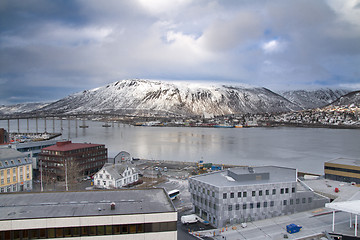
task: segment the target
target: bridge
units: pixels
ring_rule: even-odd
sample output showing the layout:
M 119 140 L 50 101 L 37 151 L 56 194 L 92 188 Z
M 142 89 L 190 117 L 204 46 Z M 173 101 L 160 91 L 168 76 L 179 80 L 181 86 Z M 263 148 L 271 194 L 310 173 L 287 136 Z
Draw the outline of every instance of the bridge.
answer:
M 36 124 L 36 133 L 40 132 L 39 131 L 39 121 L 44 121 L 44 132 L 48 132 L 48 126 L 47 122 L 52 120 L 52 129 L 55 133 L 55 120 L 60 120 L 60 128 L 63 129 L 63 121 L 68 121 L 68 127 L 70 131 L 70 120 L 75 120 L 75 127 L 86 127 L 85 122 L 86 120 L 99 119 L 104 122 L 111 121 L 120 122 L 126 124 L 134 124 L 137 122 L 150 121 L 161 120 L 168 121 L 171 119 L 175 118 L 175 116 L 142 116 L 125 114 L 103 113 L 78 113 L 74 114 L 16 114 L 0 115 L 0 121 L 7 121 L 7 130 L 10 134 L 10 124 L 11 120 L 17 120 L 17 132 L 20 133 L 20 120 L 26 120 L 26 128 L 29 132 L 29 120 L 35 120 Z M 79 120 L 84 122 L 82 125 L 77 124 Z M 177 118 L 181 118 L 179 115 Z

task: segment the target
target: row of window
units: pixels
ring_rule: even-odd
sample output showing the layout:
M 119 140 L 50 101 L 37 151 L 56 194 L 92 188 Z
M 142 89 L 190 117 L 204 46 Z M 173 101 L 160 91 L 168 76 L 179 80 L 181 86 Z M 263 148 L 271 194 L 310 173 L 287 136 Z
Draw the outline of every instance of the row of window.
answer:
M 17 168 L 12 168 L 12 171 L 9 167 L 6 171 L 6 182 L 7 184 L 19 181 L 24 181 L 24 170 L 25 168 L 22 166 L 18 168 L 19 169 L 19 173 L 17 174 Z M 5 176 L 4 171 L 6 170 L 1 170 L 1 175 L 0 173 L 1 179 L 0 184 L 3 185 L 5 184 Z M 26 169 L 26 179 L 30 179 L 30 166 L 28 165 L 27 164 Z M 12 174 L 10 173 L 12 172 Z M 11 180 L 12 178 L 12 182 Z
M 241 198 L 245 198 L 248 196 L 248 192 L 247 191 L 243 191 L 241 192 L 237 192 L 223 193 L 223 199 L 232 198 L 236 198 L 234 197 Z M 210 196 L 210 192 L 212 197 L 215 197 L 215 191 L 205 190 L 205 188 L 197 187 L 190 184 L 190 186 L 189 184 L 190 189 L 194 189 L 196 191 L 201 192 Z M 251 196 L 253 197 L 257 196 L 270 195 L 270 190 L 268 189 L 265 190 L 251 191 Z M 281 188 L 280 190 L 280 194 L 287 194 L 290 192 L 290 188 Z M 272 189 L 271 194 L 274 195 L 277 193 L 277 189 L 273 188 L 275 189 Z M 292 187 L 291 189 L 291 193 L 295 193 L 296 190 L 295 187 Z
M 242 210 L 258 208 L 265 207 L 263 208 L 272 207 L 275 205 L 275 201 L 271 201 L 269 202 L 265 201 L 263 202 L 250 203 L 238 204 L 232 205 L 228 205 L 228 211 L 232 211 L 234 209 L 233 207 L 235 206 L 235 210 L 240 210 L 240 208 L 244 209 Z M 295 200 L 295 204 L 300 204 L 300 199 L 302 204 L 311 203 L 313 198 L 309 197 L 306 202 L 306 198 L 301 198 L 303 199 L 298 198 Z M 294 205 L 294 199 L 290 199 L 288 200 L 284 200 L 280 201 L 281 204 L 285 206 L 288 205 Z
M 138 224 L 112 225 L 89 226 L 79 227 L 51 228 L 47 228 L 24 230 L 0 231 L 0 239 L 12 240 L 29 239 L 36 239 L 59 238 L 70 237 L 93 236 L 113 235 L 126 234 L 147 233 L 156 232 L 177 231 L 177 221 L 171 222 L 152 223 Z
M 254 197 L 258 195 L 259 196 L 263 196 L 264 194 L 266 195 L 270 195 L 270 190 L 268 189 L 266 189 L 265 192 L 262 190 L 255 191 L 251 191 L 251 196 Z M 229 195 L 229 198 L 235 198 L 235 193 L 233 192 L 229 193 L 223 193 L 223 199 L 227 199 Z M 237 192 L 237 197 L 239 198 L 243 197 L 244 199 L 248 195 L 246 191 L 242 192 Z M 281 188 L 280 190 L 280 194 L 288 194 L 289 192 L 289 188 Z M 272 189 L 272 195 L 274 195 L 277 193 L 277 189 Z M 291 190 L 292 193 L 295 193 L 295 188 L 294 186 Z
M 341 168 L 335 167 L 325 166 L 325 169 L 337 171 L 339 171 L 353 173 L 360 174 L 360 170 L 351 169 Z
M 0 167 L 4 167 L 5 164 L 5 167 L 11 166 L 10 165 L 8 160 L 6 160 L 5 159 L 4 164 L 3 166 L 3 162 L 0 161 Z M 13 166 L 15 165 L 15 161 L 14 160 L 10 160 L 11 165 Z M 18 164 L 22 164 L 22 163 L 21 159 L 17 159 Z M 26 158 L 24 158 L 24 160 L 27 164 L 28 163 L 28 159 Z
M 19 189 L 17 188 L 17 184 L 10 185 L 5 187 L 1 187 L 0 190 L 1 193 L 8 192 L 15 192 L 19 191 L 30 190 L 30 186 L 31 186 L 30 182 L 26 182 L 26 185 L 22 185 L 22 184 L 19 185 Z M 24 186 L 26 187 L 24 190 Z

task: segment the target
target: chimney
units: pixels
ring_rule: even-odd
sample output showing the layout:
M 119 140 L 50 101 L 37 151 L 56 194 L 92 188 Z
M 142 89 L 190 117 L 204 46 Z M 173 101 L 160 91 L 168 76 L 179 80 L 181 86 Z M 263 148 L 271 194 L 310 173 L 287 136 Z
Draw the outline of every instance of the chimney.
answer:
M 110 206 L 111 206 L 111 210 L 115 210 L 115 203 L 113 201 Z
M 63 146 L 67 144 L 71 144 L 71 141 L 62 141 L 60 142 L 56 142 L 56 146 L 59 146 L 57 147 Z

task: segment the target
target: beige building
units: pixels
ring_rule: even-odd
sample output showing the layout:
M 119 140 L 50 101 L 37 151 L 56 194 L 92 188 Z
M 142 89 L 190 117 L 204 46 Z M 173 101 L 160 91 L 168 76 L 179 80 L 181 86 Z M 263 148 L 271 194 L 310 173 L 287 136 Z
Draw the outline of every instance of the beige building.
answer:
M 324 163 L 324 168 L 325 178 L 328 179 L 339 181 L 350 182 L 354 182 L 358 184 L 360 184 L 360 159 L 338 158 Z
M 13 192 L 32 191 L 32 163 L 31 159 L 28 154 L 22 153 L 10 148 L 0 148 L 0 193 L 9 192 Z

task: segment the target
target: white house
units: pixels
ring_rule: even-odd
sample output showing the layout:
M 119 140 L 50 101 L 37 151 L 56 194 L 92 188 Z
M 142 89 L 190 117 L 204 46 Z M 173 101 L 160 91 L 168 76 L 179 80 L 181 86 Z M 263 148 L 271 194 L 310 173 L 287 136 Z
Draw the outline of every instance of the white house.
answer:
M 107 163 L 94 176 L 94 186 L 98 188 L 112 189 L 113 188 L 120 188 L 127 185 L 139 181 L 139 176 L 138 171 L 134 165 L 130 163 L 115 164 L 111 164 Z

